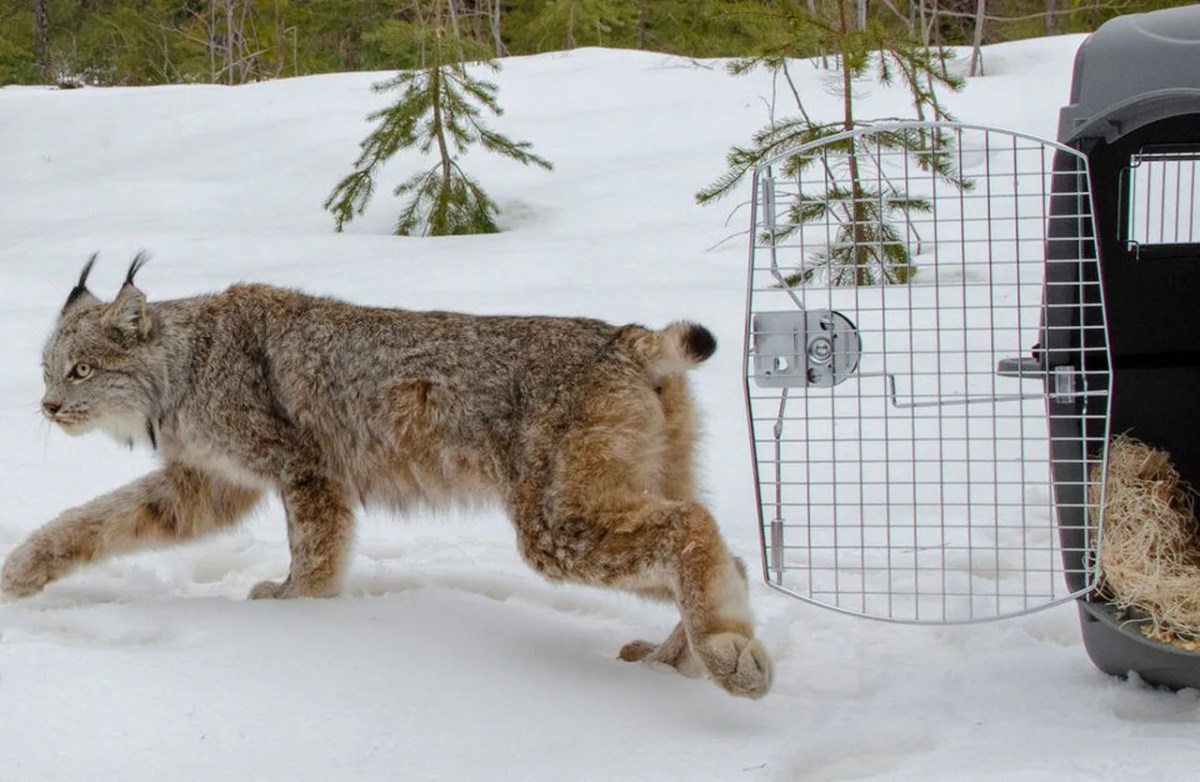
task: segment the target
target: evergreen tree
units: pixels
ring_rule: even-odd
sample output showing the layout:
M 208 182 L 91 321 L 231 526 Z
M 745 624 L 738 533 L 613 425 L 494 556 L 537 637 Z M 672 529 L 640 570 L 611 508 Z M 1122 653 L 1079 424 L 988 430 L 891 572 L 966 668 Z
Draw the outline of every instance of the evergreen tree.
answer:
M 20 8 L 6 8 L 0 5 L 0 85 L 15 83 L 34 83 L 40 80 L 32 50 L 32 29 L 33 25 L 31 7 L 23 2 Z
M 801 194 L 789 208 L 789 226 L 770 238 L 776 242 L 817 219 L 836 223 L 837 231 L 822 255 L 804 260 L 801 270 L 784 280 L 790 285 L 802 284 L 821 274 L 833 285 L 859 285 L 908 282 L 915 270 L 907 245 L 895 222 L 932 209 L 928 200 L 910 197 L 878 170 L 873 177 L 865 170 L 890 151 L 907 153 L 919 167 L 962 189 L 969 187 L 953 166 L 951 139 L 944 132 L 913 129 L 884 131 L 834 140 L 818 148 L 799 150 L 860 126 L 855 113 L 853 81 L 871 73 L 885 86 L 898 81 L 908 90 L 918 119 L 950 119 L 938 101 L 937 87 L 959 90 L 964 82 L 945 67 L 952 52 L 922 47 L 914 40 L 896 36 L 870 20 L 858 28 L 851 16 L 848 0 L 833 0 L 830 16 L 815 15 L 795 3 L 780 25 L 780 31 L 798 31 L 798 38 L 784 35 L 762 53 L 732 62 L 730 70 L 736 76 L 762 66 L 783 76 L 792 90 L 800 116 L 774 120 L 753 135 L 751 147 L 734 146 L 727 156 L 728 171 L 695 195 L 699 203 L 708 204 L 733 192 L 757 165 L 796 149 L 797 154 L 783 158 L 780 175 L 792 179 L 819 162 L 825 167 L 826 188 L 820 196 Z M 842 98 L 842 118 L 833 122 L 815 122 L 808 113 L 789 73 L 789 55 L 797 49 L 815 49 L 834 55 L 837 80 L 830 86 Z M 838 153 L 832 157 L 819 154 L 821 148 Z
M 417 24 L 436 6 L 449 35 L 485 46 L 491 56 L 595 45 L 643 49 L 693 57 L 725 57 L 765 51 L 784 38 L 790 39 L 789 57 L 834 54 L 813 35 L 800 35 L 801 15 L 835 18 L 839 0 L 0 0 L 0 84 L 40 82 L 47 67 L 54 81 L 90 84 L 135 84 L 212 82 L 234 84 L 278 77 L 340 71 L 408 68 L 423 57 L 418 40 L 406 48 L 395 39 L 396 25 Z M 1195 0 L 942 0 L 854 0 L 851 25 L 856 31 L 872 25 L 889 39 L 901 37 L 933 45 L 985 44 L 1058 32 L 1087 32 L 1115 15 L 1188 4 Z
M 636 15 L 636 9 L 629 3 L 607 2 L 603 0 L 547 0 L 538 14 L 531 20 L 529 32 L 536 41 L 538 50 L 572 49 L 581 46 L 629 45 L 630 23 Z
M 403 72 L 374 86 L 375 92 L 402 91 L 398 102 L 367 117 L 380 123 L 360 145 L 361 153 L 352 172 L 339 182 L 324 204 L 334 215 L 336 230 L 341 231 L 345 223 L 362 213 L 373 194 L 376 169 L 400 149 L 415 147 L 425 154 L 436 148 L 436 163 L 427 170 L 416 173 L 394 190 L 395 195 L 408 197 L 394 228 L 397 235 L 420 233 L 435 235 L 493 233 L 499 230 L 493 218 L 498 209 L 482 188 L 461 169 L 457 158 L 471 145 L 478 144 L 489 151 L 550 170 L 553 164 L 530 151 L 530 142 L 513 141 L 481 123 L 482 108 L 497 116 L 503 113 L 496 100 L 497 85 L 471 75 L 458 53 L 470 44 L 435 26 L 425 42 L 430 62 L 425 67 Z M 483 63 L 494 71 L 499 68 L 489 59 Z

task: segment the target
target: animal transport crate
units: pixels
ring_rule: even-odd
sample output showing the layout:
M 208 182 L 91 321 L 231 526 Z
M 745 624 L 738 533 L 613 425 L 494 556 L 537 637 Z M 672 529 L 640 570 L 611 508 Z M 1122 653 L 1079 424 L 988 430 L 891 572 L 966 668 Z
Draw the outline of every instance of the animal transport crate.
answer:
M 953 123 L 893 123 L 865 126 L 802 147 L 758 166 L 753 177 L 744 375 L 761 524 L 764 577 L 770 585 L 795 597 L 847 613 L 900 623 L 968 623 L 1016 616 L 1069 600 L 1077 600 L 1087 652 L 1100 669 L 1174 687 L 1200 686 L 1200 655 L 1148 638 L 1099 596 L 1097 554 L 1103 543 L 1104 475 L 1110 434 L 1129 433 L 1171 454 L 1185 481 L 1200 482 L 1200 196 L 1200 6 L 1117 18 L 1089 37 L 1077 53 L 1070 102 L 1062 111 L 1057 142 L 999 128 Z

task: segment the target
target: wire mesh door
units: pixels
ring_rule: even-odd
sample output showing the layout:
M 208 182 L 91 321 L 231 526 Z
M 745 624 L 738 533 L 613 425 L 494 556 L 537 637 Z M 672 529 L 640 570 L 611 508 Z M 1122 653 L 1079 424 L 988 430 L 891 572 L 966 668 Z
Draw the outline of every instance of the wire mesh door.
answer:
M 761 165 L 754 173 L 745 373 L 767 582 L 789 594 L 843 611 L 893 621 L 943 623 L 977 621 L 1022 614 L 1091 590 L 1100 521 L 1084 507 L 1093 484 L 1101 491 L 1107 437 L 1108 359 L 1099 271 L 1093 244 L 1086 158 L 1055 143 L 997 129 L 946 123 L 899 123 L 872 126 L 824 139 Z M 1052 197 L 1071 230 L 1048 232 Z M 1052 233 L 1072 246 L 1048 253 Z M 1051 453 L 1071 469 L 1052 470 Z M 1082 333 L 1097 322 L 1100 334 Z

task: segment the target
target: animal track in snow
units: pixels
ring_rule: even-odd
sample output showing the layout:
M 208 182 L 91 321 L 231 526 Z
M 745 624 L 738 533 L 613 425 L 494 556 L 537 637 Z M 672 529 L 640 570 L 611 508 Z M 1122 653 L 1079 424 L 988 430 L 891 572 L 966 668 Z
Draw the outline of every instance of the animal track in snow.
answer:
M 12 611 L 5 619 L 6 628 L 0 638 L 0 644 L 33 643 L 48 643 L 64 646 L 95 647 L 126 647 L 171 645 L 187 640 L 190 634 L 160 619 L 129 615 L 125 611 L 102 610 L 95 604 L 84 608 L 48 609 L 30 608 Z
M 870 747 L 847 740 L 838 740 L 824 746 L 818 751 L 810 751 L 800 758 L 796 778 L 806 780 L 862 780 L 875 778 L 888 779 L 910 757 L 934 751 L 938 747 L 932 729 L 915 726 L 909 726 L 897 730 L 890 735 L 875 736 Z
M 613 619 L 626 619 L 630 617 L 629 603 L 626 599 L 615 600 L 602 592 L 561 585 L 549 585 L 534 579 L 499 573 L 476 574 L 459 571 L 430 571 L 426 569 L 413 573 L 396 572 L 391 565 L 372 574 L 350 572 L 343 594 L 349 596 L 375 596 L 421 589 L 446 589 L 478 596 L 503 603 L 516 601 L 560 613 L 589 615 Z

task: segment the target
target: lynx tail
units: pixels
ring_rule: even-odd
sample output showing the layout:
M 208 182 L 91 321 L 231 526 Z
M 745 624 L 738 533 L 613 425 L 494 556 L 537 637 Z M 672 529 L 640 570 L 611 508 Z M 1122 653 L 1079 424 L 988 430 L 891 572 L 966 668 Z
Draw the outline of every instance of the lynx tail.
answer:
M 639 328 L 632 329 L 633 333 L 627 335 L 632 348 L 649 372 L 657 376 L 679 375 L 698 366 L 714 354 L 717 340 L 709 330 L 699 324 L 678 320 L 659 331 L 650 331 Z

